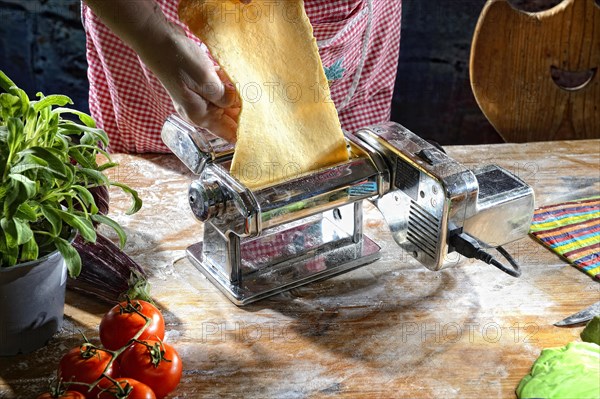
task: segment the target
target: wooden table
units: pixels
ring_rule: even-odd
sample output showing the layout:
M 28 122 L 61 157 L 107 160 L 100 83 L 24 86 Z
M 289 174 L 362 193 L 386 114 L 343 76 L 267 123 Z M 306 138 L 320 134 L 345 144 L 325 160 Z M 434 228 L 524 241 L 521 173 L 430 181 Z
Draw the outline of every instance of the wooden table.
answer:
M 173 156 L 118 156 L 114 157 L 122 163 L 114 177 L 138 189 L 146 205 L 133 217 L 124 216 L 125 197 L 114 191 L 111 214 L 125 226 L 130 237 L 125 250 L 150 272 L 154 296 L 167 320 L 167 340 L 178 349 L 184 361 L 184 375 L 174 397 L 185 398 L 221 397 L 248 398 L 320 398 L 325 397 L 370 398 L 415 397 L 428 398 L 510 398 L 542 348 L 560 346 L 577 339 L 582 328 L 556 328 L 552 323 L 600 299 L 600 285 L 527 237 L 507 247 L 522 264 L 523 276 L 516 280 L 483 263 L 467 261 L 440 272 L 429 272 L 397 248 L 376 208 L 366 207 L 366 233 L 382 246 L 383 257 L 377 262 L 344 275 L 295 290 L 243 308 L 234 306 L 184 258 L 184 249 L 201 238 L 202 225 L 194 220 L 187 205 L 187 188 L 192 176 Z M 496 163 L 515 173 L 535 188 L 537 206 L 599 194 L 600 190 L 600 140 L 590 141 L 448 147 L 450 155 L 464 164 Z M 65 312 L 65 327 L 45 348 L 28 355 L 0 359 L 0 398 L 31 398 L 44 389 L 62 354 L 79 343 L 78 329 L 97 340 L 97 326 L 108 305 L 68 291 Z

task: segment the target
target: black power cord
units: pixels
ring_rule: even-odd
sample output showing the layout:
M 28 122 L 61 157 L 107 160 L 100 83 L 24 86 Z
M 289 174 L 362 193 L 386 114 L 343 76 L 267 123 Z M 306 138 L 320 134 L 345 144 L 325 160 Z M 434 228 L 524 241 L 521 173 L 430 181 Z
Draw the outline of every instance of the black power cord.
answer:
M 501 246 L 496 247 L 496 249 L 510 264 L 512 268 L 507 267 L 498 261 L 489 253 L 483 250 L 481 246 L 477 240 L 465 232 L 452 234 L 449 239 L 450 246 L 457 252 L 465 257 L 477 259 L 494 266 L 512 277 L 518 277 L 522 274 L 519 266 L 512 256 Z

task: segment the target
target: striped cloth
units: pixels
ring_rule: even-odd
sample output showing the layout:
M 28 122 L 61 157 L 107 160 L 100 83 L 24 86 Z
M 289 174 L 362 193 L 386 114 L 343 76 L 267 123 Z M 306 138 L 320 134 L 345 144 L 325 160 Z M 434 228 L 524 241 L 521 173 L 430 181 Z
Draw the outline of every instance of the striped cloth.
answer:
M 600 196 L 593 198 L 563 203 L 540 208 L 535 211 L 531 230 L 531 234 L 552 250 L 567 260 L 571 264 L 600 281 Z

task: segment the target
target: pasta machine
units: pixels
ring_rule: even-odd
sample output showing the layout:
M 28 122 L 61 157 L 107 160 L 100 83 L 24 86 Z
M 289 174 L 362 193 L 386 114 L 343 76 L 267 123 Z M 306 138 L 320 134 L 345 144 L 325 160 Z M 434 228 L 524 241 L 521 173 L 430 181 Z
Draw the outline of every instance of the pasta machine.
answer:
M 170 116 L 163 125 L 162 140 L 197 177 L 189 186 L 189 201 L 192 213 L 204 224 L 203 240 L 187 248 L 188 259 L 236 305 L 244 305 L 307 283 L 337 275 L 372 262 L 380 257 L 380 246 L 363 233 L 363 202 L 371 201 L 381 212 L 397 244 L 427 268 L 436 271 L 452 263 L 449 256 L 455 249 L 452 238 L 466 235 L 483 248 L 497 247 L 528 235 L 534 207 L 533 189 L 510 172 L 498 166 L 489 165 L 470 170 L 451 158 L 441 149 L 393 122 L 360 129 L 353 134 L 345 133 L 349 155 L 349 161 L 309 173 L 293 176 L 283 182 L 253 191 L 239 182 L 229 171 L 234 146 L 203 129 L 192 126 L 176 116 Z

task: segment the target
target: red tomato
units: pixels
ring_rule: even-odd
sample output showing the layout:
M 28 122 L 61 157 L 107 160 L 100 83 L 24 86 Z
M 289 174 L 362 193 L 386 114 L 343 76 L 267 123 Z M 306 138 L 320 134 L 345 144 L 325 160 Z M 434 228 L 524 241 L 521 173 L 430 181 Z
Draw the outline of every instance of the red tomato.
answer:
M 49 392 L 44 393 L 38 396 L 37 399 L 85 399 L 85 397 L 82 393 L 75 391 L 67 391 L 63 393 L 56 396 Z
M 116 380 L 121 388 L 122 389 L 117 388 L 113 383 L 107 380 L 104 380 L 99 384 L 101 388 L 108 389 L 100 394 L 97 398 L 104 399 L 113 399 L 117 398 L 122 399 L 156 399 L 156 396 L 150 387 L 132 378 L 117 378 Z
M 74 381 L 88 384 L 93 382 L 99 378 L 106 369 L 105 374 L 110 377 L 116 377 L 118 374 L 118 365 L 114 362 L 107 368 L 108 364 L 111 359 L 111 355 L 105 351 L 92 348 L 85 344 L 72 349 L 60 359 L 58 371 L 58 377 L 64 382 Z M 87 394 L 89 387 L 84 385 L 70 384 L 69 390 L 76 391 Z
M 123 352 L 121 360 L 121 375 L 127 377 L 131 377 L 149 386 L 154 392 L 158 399 L 164 398 L 168 394 L 174 390 L 180 381 L 182 373 L 182 365 L 180 357 L 173 347 L 168 344 L 156 341 L 144 341 L 148 346 L 138 343 L 133 344 Z
M 150 323 L 138 339 L 143 340 L 147 339 L 158 340 L 163 340 L 165 328 L 164 321 L 161 313 L 154 305 L 142 300 L 134 300 L 129 303 L 123 302 L 115 306 L 104 315 L 101 321 L 99 328 L 100 339 L 105 348 L 112 350 L 117 350 L 125 346 L 144 326 L 146 322 L 142 316 L 130 308 L 133 306 L 142 314 L 151 319 Z

